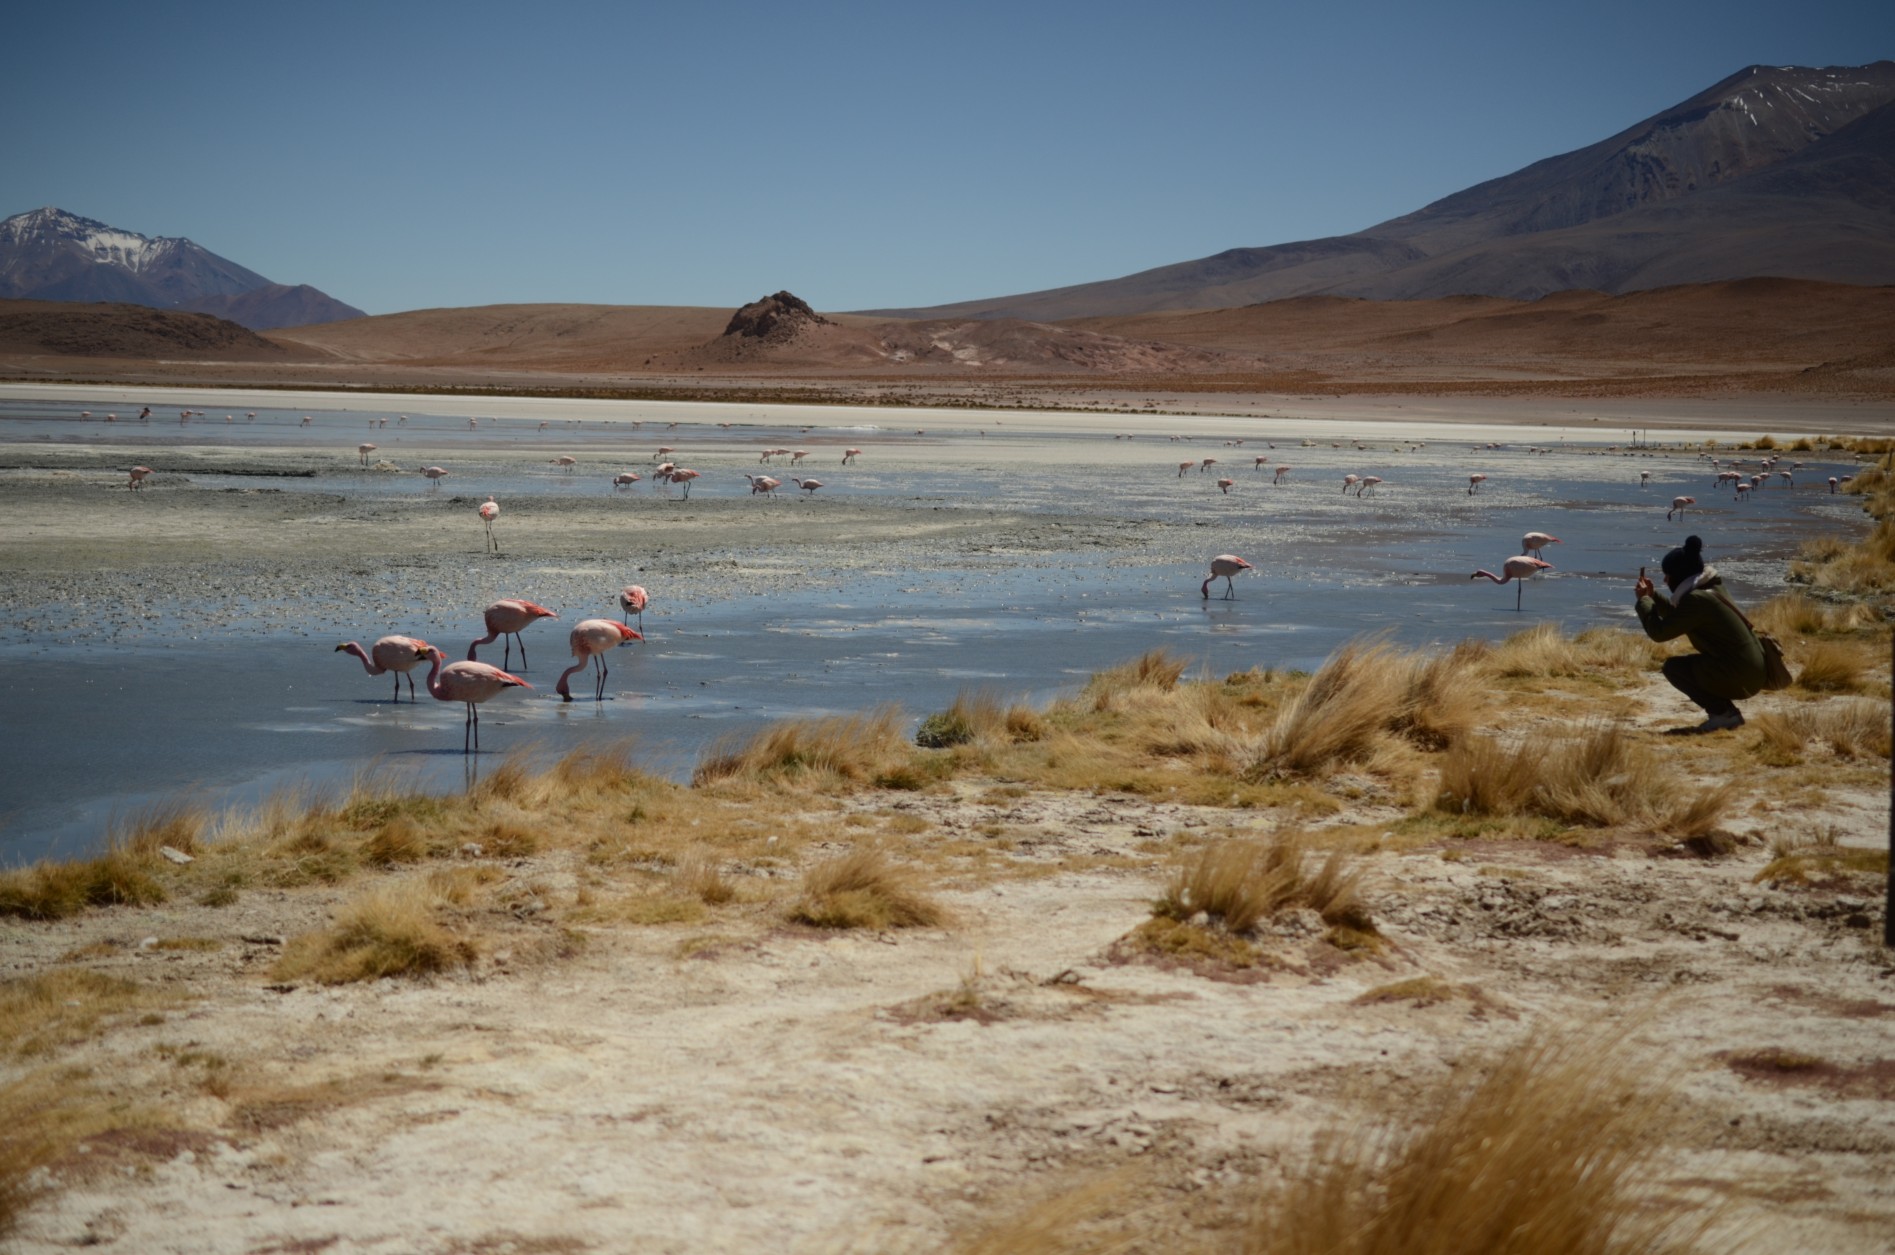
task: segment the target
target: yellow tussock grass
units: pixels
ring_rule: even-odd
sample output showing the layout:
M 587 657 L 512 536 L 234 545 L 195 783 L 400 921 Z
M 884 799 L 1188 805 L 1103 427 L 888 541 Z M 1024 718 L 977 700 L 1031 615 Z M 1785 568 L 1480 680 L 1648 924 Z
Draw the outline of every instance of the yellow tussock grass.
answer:
M 865 714 L 782 721 L 756 732 L 723 739 L 706 750 L 693 773 L 694 786 L 732 781 L 825 785 L 864 783 L 907 754 L 900 733 L 901 717 L 896 708 L 885 706 Z
M 1860 603 L 1831 604 L 1814 599 L 1801 592 L 1790 592 L 1770 598 L 1750 616 L 1757 627 L 1781 638 L 1850 635 L 1875 624 L 1879 618 L 1872 610 Z M 1835 552 L 1841 552 L 1847 545 L 1837 539 Z
M 1887 703 L 1865 698 L 1831 699 L 1760 714 L 1749 723 L 1758 738 L 1758 748 L 1768 757 L 1787 762 L 1797 761 L 1813 743 L 1840 757 L 1888 760 L 1891 752 L 1890 710 Z
M 1468 677 L 1482 651 L 1476 646 L 1431 656 L 1402 653 L 1383 642 L 1350 642 L 1330 656 L 1302 690 L 1286 704 L 1260 738 L 1242 774 L 1250 781 L 1284 775 L 1312 776 L 1371 759 L 1391 735 L 1401 735 L 1429 747 L 1447 744 L 1466 734 L 1478 717 L 1480 696 Z
M 1452 748 L 1442 759 L 1436 809 L 1449 814 L 1502 816 L 1537 815 L 1567 823 L 1599 827 L 1642 823 L 1686 837 L 1707 832 L 1735 800 L 1735 788 L 1724 783 L 1687 790 L 1664 763 L 1617 724 L 1597 724 L 1567 736 L 1536 735 L 1510 748 L 1487 736 L 1472 736 Z
M 1368 915 L 1357 894 L 1360 872 L 1345 849 L 1333 849 L 1312 871 L 1306 838 L 1292 831 L 1262 840 L 1228 840 L 1205 848 L 1176 869 L 1152 909 L 1157 917 L 1186 923 L 1202 912 L 1211 923 L 1232 934 L 1250 933 L 1268 916 L 1294 907 L 1314 910 L 1328 922 L 1369 930 Z
M 1849 642 L 1837 641 L 1813 641 L 1801 645 L 1790 658 L 1797 688 L 1812 692 L 1855 692 L 1863 688 L 1868 662 L 1861 650 Z
M 828 929 L 926 927 L 947 923 L 948 913 L 914 886 L 910 876 L 873 848 L 862 848 L 815 865 L 804 875 L 802 895 L 789 912 L 794 921 Z
M 1458 1069 L 1422 1100 L 1405 1129 L 1392 1112 L 1323 1131 L 1306 1160 L 1291 1165 L 1282 1184 L 1265 1191 L 1240 1249 L 1245 1255 L 1627 1255 L 1684 1255 L 1708 1222 L 1681 1221 L 1649 1204 L 1639 1191 L 1660 1154 L 1664 1099 L 1628 1079 L 1641 1073 L 1601 1042 L 1538 1037 L 1517 1046 L 1486 1068 Z
M 431 975 L 467 965 L 476 955 L 471 941 L 447 929 L 440 920 L 441 909 L 471 892 L 465 882 L 429 878 L 406 880 L 374 890 L 346 905 L 329 928 L 293 939 L 272 971 L 280 980 L 309 979 L 329 985 L 399 976 Z
M 126 850 L 115 849 L 97 857 L 70 862 L 42 862 L 0 873 L 0 915 L 35 920 L 65 919 L 90 907 L 152 904 L 166 900 L 166 889 L 152 874 L 148 861 Z
M 175 999 L 131 981 L 79 968 L 63 967 L 0 982 L 0 1048 L 21 1056 L 46 1053 L 91 1036 L 102 1022 L 124 1013 L 175 1004 Z

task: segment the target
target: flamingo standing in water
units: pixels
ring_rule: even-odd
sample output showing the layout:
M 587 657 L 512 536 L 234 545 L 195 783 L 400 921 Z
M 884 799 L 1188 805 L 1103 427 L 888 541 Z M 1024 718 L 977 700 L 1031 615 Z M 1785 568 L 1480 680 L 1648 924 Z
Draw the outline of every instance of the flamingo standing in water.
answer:
M 770 476 L 745 476 L 750 481 L 752 494 L 772 494 L 780 486 L 782 481 Z
M 1541 532 L 1529 532 L 1522 539 L 1522 553 L 1536 556 L 1545 545 L 1555 543 L 1562 543 L 1560 538 Z
M 615 490 L 620 490 L 640 481 L 641 475 L 627 471 L 614 477 L 612 483 Z
M 130 469 L 129 476 L 128 489 L 142 489 L 144 479 L 153 473 L 150 467 L 139 465 Z
M 501 550 L 493 531 L 493 523 L 500 513 L 500 508 L 491 495 L 478 509 L 478 513 L 484 523 L 489 551 L 497 553 Z
M 1227 495 L 1234 484 L 1234 479 L 1228 477 L 1224 477 L 1216 481 L 1218 486 L 1223 494 Z
M 1178 464 L 1178 477 L 1182 477 L 1184 473 L 1196 465 L 1196 461 L 1183 461 Z
M 573 700 L 568 685 L 570 675 L 585 668 L 589 662 L 596 664 L 595 701 L 602 701 L 606 676 L 610 673 L 603 657 L 608 651 L 632 640 L 643 640 L 642 635 L 631 627 L 601 619 L 590 619 L 579 622 L 571 631 L 569 639 L 572 656 L 579 661 L 562 673 L 556 685 L 556 690 L 567 703 Z
M 858 448 L 851 448 L 845 449 L 841 464 L 846 465 L 852 464 L 855 458 L 859 456 L 862 451 Z
M 1203 473 L 1218 462 L 1218 459 L 1214 457 L 1208 457 L 1201 460 L 1199 467 L 1199 473 Z
M 1695 498 L 1688 496 L 1680 496 L 1674 498 L 1666 517 L 1669 522 L 1675 513 L 1681 520 L 1687 506 L 1696 504 Z
M 467 710 L 464 725 L 464 755 L 471 749 L 478 753 L 478 704 L 511 687 L 532 689 L 529 683 L 489 664 L 462 660 L 443 667 L 444 655 L 440 649 L 430 646 L 425 653 L 433 662 L 425 683 L 436 700 L 462 702 Z
M 702 474 L 698 471 L 687 468 L 676 468 L 671 471 L 667 478 L 670 483 L 683 485 L 684 491 L 683 495 L 685 499 L 689 498 L 691 482 Z
M 1356 496 L 1360 497 L 1369 491 L 1373 491 L 1374 487 L 1383 482 L 1382 477 L 1370 475 L 1363 477 L 1359 483 Z
M 1341 492 L 1346 493 L 1359 482 L 1360 477 L 1354 474 L 1346 474 L 1343 479 Z
M 415 700 L 414 688 L 410 672 L 423 661 L 431 647 L 425 640 L 398 635 L 389 635 L 378 639 L 366 652 L 359 643 L 353 641 L 337 646 L 335 651 L 348 653 L 361 659 L 368 675 L 375 676 L 391 672 L 395 674 L 393 701 L 398 702 L 402 676 L 407 675 L 411 701 Z
M 1516 590 L 1516 611 L 1522 610 L 1523 587 L 1526 580 L 1541 571 L 1552 569 L 1554 564 L 1525 554 L 1508 558 L 1503 564 L 1503 575 L 1498 575 L 1484 569 L 1479 569 L 1471 575 L 1470 579 L 1486 578 L 1503 585 L 1511 580 L 1519 581 Z
M 557 466 L 566 472 L 571 473 L 578 460 L 570 455 L 561 455 L 551 460 L 549 464 Z
M 520 639 L 523 671 L 528 666 L 523 641 L 519 634 L 523 628 L 542 618 L 557 618 L 556 612 L 525 599 L 502 599 L 488 605 L 483 612 L 483 619 L 489 634 L 469 644 L 468 661 L 475 661 L 477 648 L 502 636 L 508 637 L 502 665 L 510 665 L 511 644 L 514 639 Z
M 1284 482 L 1292 468 L 1288 465 L 1280 465 L 1275 468 L 1273 479 L 1273 484 L 1279 485 Z
M 814 491 L 823 486 L 822 481 L 811 478 L 800 479 L 794 478 L 792 480 L 800 489 L 813 496 Z
M 363 467 L 367 467 L 369 453 L 373 452 L 379 448 L 377 444 L 364 442 L 357 446 L 357 450 Z
M 1474 495 L 1481 483 L 1485 482 L 1489 477 L 1483 473 L 1477 473 L 1469 476 L 1469 487 L 1467 491 L 1469 495 Z
M 649 595 L 642 586 L 632 585 L 624 588 L 619 595 L 618 600 L 622 610 L 627 615 L 636 614 L 639 618 L 639 626 L 642 631 L 642 613 L 649 601 Z
M 1246 570 L 1254 570 L 1253 565 L 1237 555 L 1226 554 L 1213 557 L 1210 566 L 1210 574 L 1201 586 L 1201 596 L 1207 600 L 1209 586 L 1215 579 L 1221 577 L 1226 579 L 1227 585 L 1226 599 L 1234 598 L 1233 576 Z
M 440 480 L 450 473 L 438 466 L 431 465 L 419 469 L 419 473 L 430 480 L 430 488 L 438 488 Z

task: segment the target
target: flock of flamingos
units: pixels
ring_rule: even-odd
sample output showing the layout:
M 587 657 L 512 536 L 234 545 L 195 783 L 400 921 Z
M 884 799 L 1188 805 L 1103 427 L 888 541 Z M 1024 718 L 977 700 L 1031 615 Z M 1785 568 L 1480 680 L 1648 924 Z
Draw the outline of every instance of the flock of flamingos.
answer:
M 404 675 L 414 700 L 413 671 L 425 662 L 431 665 L 424 683 L 433 698 L 465 705 L 463 752 L 478 752 L 479 704 L 509 689 L 534 687 L 506 670 L 515 640 L 527 665 L 522 629 L 543 618 L 558 618 L 555 612 L 526 599 L 506 598 L 491 603 L 482 612 L 488 635 L 470 643 L 466 659 L 447 664 L 443 651 L 422 639 L 399 635 L 383 636 L 366 650 L 356 641 L 336 647 L 360 659 L 369 675 L 393 674 L 397 702 Z M 594 618 L 581 621 L 569 632 L 569 649 L 575 662 L 561 674 L 554 688 L 566 702 L 572 701 L 570 678 L 590 665 L 594 670 L 594 700 L 602 702 L 609 669 L 604 659 L 611 649 L 645 637 L 629 623 L 650 604 L 646 589 L 632 584 L 618 594 L 624 621 Z M 1516 610 L 1522 609 L 1524 581 L 1554 566 L 1539 555 L 1546 545 L 1561 543 L 1559 538 L 1536 530 L 1523 536 L 1520 553 L 1504 560 L 1499 573 L 1479 568 L 1469 578 L 1516 584 Z M 1775 455 L 1758 459 L 1756 470 L 1747 474 L 1741 461 L 1722 462 L 1705 454 L 1715 474 L 1714 487 L 1730 486 L 1739 502 L 1778 476 L 1791 488 L 1800 462 L 1779 471 Z M 686 497 L 700 472 L 665 459 L 677 449 L 661 445 L 653 456 L 652 484 L 682 487 Z M 1234 598 L 1234 577 L 1255 567 L 1236 553 L 1215 556 L 1199 592 L 1206 600 L 1216 579 L 1226 580 L 1225 600 Z M 478 508 L 489 552 L 500 552 L 493 528 L 501 507 L 491 495 Z M 1350 474 L 1342 477 L 1341 492 L 1368 495 L 1385 482 L 1381 476 Z M 1269 455 L 1257 455 L 1253 467 L 1259 474 L 1270 468 L 1274 485 L 1286 484 L 1293 468 Z M 772 448 L 761 450 L 760 464 L 786 457 L 793 468 L 810 456 L 808 449 Z M 752 495 L 772 496 L 784 481 L 766 474 L 745 474 Z M 505 637 L 503 667 L 477 661 L 477 648 Z M 1208 457 L 1177 462 L 1177 475 L 1209 472 L 1220 459 Z M 1665 518 L 1680 518 L 1698 499 L 1684 494 L 1673 498 Z M 641 474 L 627 469 L 611 478 L 611 489 L 619 492 L 641 481 Z M 417 469 L 434 487 L 450 473 L 436 464 Z M 139 489 L 152 470 L 143 465 L 131 467 L 128 488 Z M 818 479 L 792 476 L 790 481 L 810 496 L 824 484 Z M 563 454 L 549 463 L 571 474 L 579 460 Z M 363 467 L 379 446 L 365 441 L 355 448 Z M 1489 476 L 1470 473 L 1466 493 L 1475 495 Z M 863 451 L 853 447 L 844 450 L 841 465 L 852 465 Z M 1831 494 L 1852 477 L 1831 475 L 1826 482 Z M 1225 475 L 1215 483 L 1227 495 L 1237 481 Z M 203 412 L 183 410 L 181 424 Z M 1648 484 L 1652 472 L 1640 471 L 1640 486 Z M 150 421 L 148 406 L 137 421 Z

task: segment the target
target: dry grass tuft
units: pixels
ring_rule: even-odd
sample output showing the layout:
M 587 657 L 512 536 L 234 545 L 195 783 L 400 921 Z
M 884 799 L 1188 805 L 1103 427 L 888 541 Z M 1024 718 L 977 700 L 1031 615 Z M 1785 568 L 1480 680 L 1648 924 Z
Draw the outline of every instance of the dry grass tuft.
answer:
M 375 890 L 344 907 L 331 928 L 293 939 L 272 971 L 279 980 L 311 979 L 323 984 L 337 984 L 399 976 L 430 975 L 465 966 L 477 956 L 471 941 L 445 928 L 440 919 L 441 909 L 471 892 L 467 885 L 455 880 L 444 881 L 432 878 L 404 880 Z
M 1795 686 L 1806 691 L 1819 692 L 1857 692 L 1863 688 L 1868 663 L 1862 651 L 1850 643 L 1838 641 L 1813 641 L 1798 647 L 1794 656 Z
M 145 860 L 123 849 L 115 849 L 94 858 L 71 862 L 42 862 L 0 873 L 0 915 L 35 920 L 64 919 L 92 906 L 148 905 L 166 900 L 166 889 L 148 872 Z
M 1340 849 L 1331 851 L 1312 873 L 1306 838 L 1292 831 L 1264 840 L 1234 840 L 1214 844 L 1179 866 L 1151 910 L 1156 917 L 1186 924 L 1202 914 L 1210 926 L 1229 934 L 1250 934 L 1267 918 L 1279 912 L 1299 908 L 1314 910 L 1329 924 L 1371 933 L 1374 927 L 1358 895 L 1360 869 L 1350 866 L 1350 854 Z
M 907 752 L 900 733 L 901 717 L 895 708 L 886 706 L 865 714 L 778 722 L 754 734 L 724 738 L 706 750 L 693 773 L 694 787 L 728 781 L 813 784 L 817 786 L 866 783 L 904 757 Z
M 804 875 L 802 898 L 791 908 L 790 917 L 794 921 L 828 929 L 926 927 L 942 925 L 948 921 L 948 913 L 912 885 L 910 877 L 876 850 L 865 847 L 818 864 Z
M 196 854 L 209 822 L 208 812 L 201 806 L 177 799 L 152 804 L 123 819 L 115 818 L 109 826 L 108 848 L 125 852 L 140 860 L 158 857 L 160 849 L 167 846 L 187 854 Z
M 1351 643 L 1333 653 L 1265 733 L 1245 773 L 1246 779 L 1263 779 L 1278 775 L 1317 775 L 1368 758 L 1376 748 L 1393 712 L 1402 710 L 1409 663 L 1385 644 Z
M 1895 589 L 1895 518 L 1884 517 L 1861 542 L 1839 548 L 1835 544 L 1818 541 L 1805 545 L 1798 560 L 1791 563 L 1790 579 L 1813 587 L 1853 596 L 1884 594 Z M 1887 515 L 1888 494 L 1885 489 L 1872 495 L 1867 507 L 1879 515 Z M 1853 488 L 1858 488 L 1865 476 L 1859 474 Z
M 1752 879 L 1761 884 L 1809 884 L 1814 880 L 1842 882 L 1861 877 L 1887 877 L 1891 857 L 1887 849 L 1842 846 L 1831 831 L 1813 836 L 1781 835 L 1772 843 L 1772 860 Z
M 1241 1249 L 1247 1255 L 1452 1255 L 1459 1252 L 1530 1252 L 1534 1255 L 1654 1255 L 1688 1252 L 1708 1221 L 1684 1222 L 1642 1200 L 1638 1188 L 1652 1171 L 1664 1107 L 1663 1097 L 1630 1082 L 1622 1057 L 1594 1041 L 1536 1038 L 1510 1050 L 1487 1069 L 1457 1071 L 1422 1102 L 1411 1131 L 1369 1121 L 1321 1133 L 1307 1161 L 1291 1167 L 1283 1184 L 1265 1192 Z
M 18 1056 L 42 1054 L 90 1036 L 102 1022 L 114 1016 L 175 1004 L 176 999 L 145 988 L 138 983 L 78 968 L 62 967 L 0 983 L 0 1047 Z
M 1760 715 L 1750 723 L 1758 738 L 1757 748 L 1767 759 L 1787 765 L 1801 760 L 1812 741 L 1842 758 L 1888 760 L 1891 750 L 1890 712 L 1888 704 L 1863 697 L 1797 706 Z
M 1045 723 L 1038 713 L 1022 705 L 1003 707 L 998 698 L 987 692 L 959 693 L 947 710 L 928 716 L 917 729 L 914 743 L 923 748 L 945 748 L 978 742 L 1004 743 L 1037 741 L 1045 735 Z
M 1667 650 L 1635 633 L 1613 628 L 1593 627 L 1567 638 L 1554 623 L 1542 623 L 1516 633 L 1487 652 L 1481 667 L 1489 674 L 1502 679 L 1624 679 L 1659 666 Z
M 1600 827 L 1637 823 L 1687 838 L 1710 831 L 1735 801 L 1735 787 L 1724 783 L 1686 792 L 1668 768 L 1642 743 L 1615 724 L 1594 724 L 1569 737 L 1531 736 L 1510 749 L 1491 737 L 1473 736 L 1455 746 L 1443 757 L 1436 810 L 1449 814 L 1497 816 L 1536 815 L 1566 823 Z
M 1816 600 L 1800 592 L 1791 592 L 1772 598 L 1757 609 L 1752 618 L 1757 627 L 1781 638 L 1848 636 L 1876 624 L 1880 617 L 1868 607 L 1859 603 L 1832 604 Z M 1837 539 L 1835 553 L 1841 553 L 1847 546 Z

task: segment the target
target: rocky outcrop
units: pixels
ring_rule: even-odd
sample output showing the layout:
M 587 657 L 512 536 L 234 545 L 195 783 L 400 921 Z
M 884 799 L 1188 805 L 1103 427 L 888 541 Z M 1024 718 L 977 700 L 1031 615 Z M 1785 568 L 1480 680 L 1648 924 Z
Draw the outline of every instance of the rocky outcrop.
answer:
M 816 313 L 809 304 L 785 290 L 746 305 L 735 312 L 723 333 L 724 338 L 736 337 L 773 344 L 782 344 L 794 339 L 807 327 L 833 324 Z

